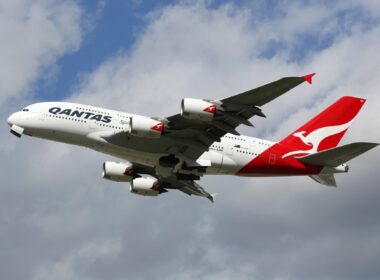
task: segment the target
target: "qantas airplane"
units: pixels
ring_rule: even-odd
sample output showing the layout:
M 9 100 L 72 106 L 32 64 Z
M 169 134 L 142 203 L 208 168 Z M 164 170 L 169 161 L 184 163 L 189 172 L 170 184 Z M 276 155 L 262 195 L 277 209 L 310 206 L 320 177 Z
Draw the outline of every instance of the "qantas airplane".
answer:
M 336 186 L 335 173 L 348 172 L 348 161 L 378 145 L 377 143 L 360 142 L 337 147 L 340 140 L 365 102 L 363 98 L 348 96 L 342 97 L 322 112 L 279 142 L 275 142 L 241 135 L 235 129 L 240 125 L 253 126 L 249 119 L 254 116 L 265 117 L 260 107 L 306 81 L 311 85 L 314 74 L 300 77 L 287 77 L 254 89 L 220 100 L 198 99 L 186 98 L 182 100 L 180 113 L 166 118 L 148 117 L 86 105 L 63 102 L 46 102 L 33 104 L 11 115 L 8 120 L 12 133 L 19 137 L 26 135 L 87 147 L 122 159 L 122 162 L 105 161 L 103 165 L 103 178 L 119 182 L 129 182 L 131 193 L 147 196 L 156 196 L 170 189 L 177 189 L 187 194 L 207 197 L 212 203 L 214 196 L 202 188 L 197 182 L 205 174 L 223 174 L 243 176 L 282 176 L 307 175 L 319 183 L 329 186 Z

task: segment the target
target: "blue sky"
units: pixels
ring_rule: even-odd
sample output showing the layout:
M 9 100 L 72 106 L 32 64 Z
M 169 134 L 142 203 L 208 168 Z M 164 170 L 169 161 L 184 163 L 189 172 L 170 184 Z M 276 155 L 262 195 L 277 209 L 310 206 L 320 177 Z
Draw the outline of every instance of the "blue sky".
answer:
M 129 52 L 139 35 L 144 29 L 149 21 L 148 15 L 153 11 L 159 10 L 164 7 L 174 4 L 177 1 L 125 1 L 121 0 L 107 1 L 81 1 L 80 4 L 83 10 L 83 15 L 88 18 L 82 23 L 86 33 L 79 49 L 65 55 L 57 61 L 59 71 L 51 83 L 45 83 L 43 77 L 36 83 L 36 100 L 54 99 L 55 100 L 63 99 L 72 93 L 74 86 L 79 83 L 80 74 L 91 72 L 107 59 L 119 52 Z M 276 15 L 275 6 L 276 1 L 258 1 L 258 3 L 254 2 L 247 6 L 251 9 L 256 9 L 260 10 L 259 17 L 263 19 Z M 272 56 L 275 51 L 282 46 L 276 42 L 263 52 L 263 56 Z M 231 1 L 207 1 L 208 8 L 213 9 L 225 4 L 231 4 Z M 246 4 L 251 1 L 234 1 L 234 5 Z
M 36 100 L 53 99 L 55 100 L 67 97 L 72 91 L 74 85 L 78 84 L 80 74 L 93 71 L 101 63 L 109 57 L 120 51 L 128 52 L 139 34 L 146 24 L 146 15 L 151 11 L 160 7 L 171 3 L 173 1 L 125 1 L 121 0 L 109 1 L 81 1 L 80 4 L 83 10 L 83 15 L 86 19 L 82 22 L 83 28 L 86 32 L 83 37 L 83 41 L 79 49 L 60 58 L 57 62 L 59 71 L 54 79 L 53 83 L 45 83 L 43 78 L 37 83 Z
M 58 100 L 69 96 L 80 82 L 80 76 L 93 71 L 102 63 L 110 57 L 120 52 L 129 53 L 135 43 L 150 21 L 149 14 L 168 6 L 176 3 L 176 1 L 128 1 L 117 0 L 113 1 L 80 1 L 83 15 L 82 27 L 85 31 L 80 48 L 66 54 L 57 61 L 58 71 L 52 81 L 47 82 L 43 76 L 36 82 L 36 100 L 44 100 L 49 99 Z M 267 40 L 261 52 L 261 57 L 269 59 L 286 49 L 289 53 L 288 61 L 293 62 L 302 62 L 308 54 L 328 48 L 336 39 L 336 34 L 330 33 L 316 35 L 314 27 L 311 31 L 303 30 L 296 35 L 295 42 L 287 42 L 281 36 Z M 288 11 L 284 8 L 286 1 L 234 1 L 232 5 L 237 8 L 241 6 L 250 11 L 252 15 L 251 22 L 252 28 L 257 28 L 260 24 L 285 17 Z M 357 24 L 359 28 L 364 30 L 370 28 L 376 23 L 376 19 L 368 14 L 363 8 L 354 5 L 339 10 L 333 17 L 341 28 L 340 33 L 351 32 L 352 23 Z M 231 1 L 206 1 L 206 6 L 211 10 L 227 4 L 231 5 Z M 320 22 L 318 28 L 323 28 L 330 20 L 326 18 Z M 307 6 L 310 1 L 297 1 L 298 5 Z M 192 1 L 181 1 L 186 4 Z
M 129 1 L 116 0 L 114 1 L 101 2 L 91 1 L 82 1 L 81 4 L 84 12 L 84 16 L 90 18 L 90 23 L 83 22 L 83 25 L 91 25 L 86 27 L 87 31 L 80 49 L 66 55 L 58 60 L 59 71 L 54 83 L 47 86 L 41 80 L 36 99 L 42 100 L 46 98 L 60 99 L 65 97 L 70 94 L 74 85 L 78 83 L 78 74 L 85 72 L 89 72 L 93 70 L 102 62 L 110 56 L 121 50 L 126 51 L 132 46 L 137 34 L 144 26 L 144 19 L 146 14 L 153 8 L 158 5 L 158 1 L 152 1 L 153 5 L 148 5 L 143 2 L 140 4 Z

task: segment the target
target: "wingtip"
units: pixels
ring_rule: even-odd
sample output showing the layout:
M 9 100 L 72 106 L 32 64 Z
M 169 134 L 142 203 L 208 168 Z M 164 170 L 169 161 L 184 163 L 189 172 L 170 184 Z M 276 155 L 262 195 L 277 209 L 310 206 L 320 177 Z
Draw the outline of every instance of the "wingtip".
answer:
M 210 194 L 207 198 L 211 201 L 210 202 L 214 203 L 214 199 L 217 195 L 217 193 L 212 193 L 214 194 Z
M 312 84 L 312 81 L 313 77 L 317 74 L 315 73 L 310 73 L 312 74 L 308 74 L 302 77 L 302 78 L 310 84 Z

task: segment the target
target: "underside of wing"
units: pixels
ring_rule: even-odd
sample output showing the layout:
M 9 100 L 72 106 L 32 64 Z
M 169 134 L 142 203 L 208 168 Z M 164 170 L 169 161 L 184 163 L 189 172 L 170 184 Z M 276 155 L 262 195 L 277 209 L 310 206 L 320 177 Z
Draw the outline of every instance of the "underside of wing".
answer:
M 194 195 L 207 198 L 212 202 L 214 201 L 214 195 L 209 193 L 197 183 L 193 180 L 179 179 L 172 175 L 166 176 L 168 177 L 158 175 L 155 168 L 141 164 L 128 162 L 122 163 L 118 163 L 108 162 L 108 164 L 105 163 L 103 173 L 104 178 L 115 181 L 131 182 L 131 192 L 141 195 L 150 196 L 155 196 L 167 192 L 168 189 L 177 189 L 189 195 Z
M 177 189 L 189 195 L 194 195 L 203 197 L 208 198 L 211 202 L 215 202 L 214 201 L 215 194 L 211 194 L 207 192 L 207 191 L 194 181 L 190 180 L 178 180 L 167 178 L 162 178 L 161 180 L 164 186 L 165 184 L 171 186 L 168 188 L 172 188 Z

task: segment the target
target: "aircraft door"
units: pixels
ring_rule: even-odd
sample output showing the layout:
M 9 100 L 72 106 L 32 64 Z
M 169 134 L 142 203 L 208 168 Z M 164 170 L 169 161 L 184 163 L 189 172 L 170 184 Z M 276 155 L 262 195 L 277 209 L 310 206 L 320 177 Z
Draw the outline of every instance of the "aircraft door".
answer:
M 268 161 L 269 165 L 274 165 L 276 162 L 276 154 L 274 153 L 270 153 L 269 156 Z
M 236 149 L 232 143 L 230 145 L 230 143 L 226 145 L 225 144 L 223 155 L 222 163 L 220 171 L 220 173 L 225 174 L 234 174 L 236 171 L 236 167 L 237 165 L 235 159 L 234 161 L 234 156 L 236 153 L 235 151 Z
M 122 125 L 123 131 L 129 131 L 131 126 L 131 117 L 122 117 L 120 120 L 120 124 Z
M 88 124 L 90 129 L 95 129 L 96 125 L 95 120 L 87 120 Z

